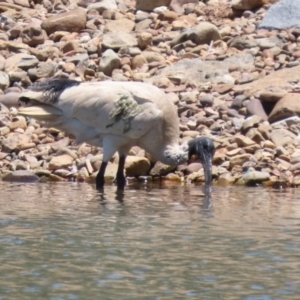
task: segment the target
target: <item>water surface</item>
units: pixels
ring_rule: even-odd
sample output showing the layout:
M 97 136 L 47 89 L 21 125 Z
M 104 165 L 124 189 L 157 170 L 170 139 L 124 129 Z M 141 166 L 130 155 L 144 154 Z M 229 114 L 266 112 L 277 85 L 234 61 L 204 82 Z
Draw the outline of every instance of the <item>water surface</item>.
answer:
M 0 182 L 0 299 L 49 299 L 53 300 L 84 299 L 241 299 L 249 300 L 300 299 L 300 190 L 292 189 L 281 191 L 262 188 L 214 187 L 212 195 L 212 204 L 203 198 L 201 187 L 189 186 L 128 186 L 123 193 L 116 193 L 115 186 L 106 186 L 104 193 L 98 193 L 92 185 L 71 183 L 57 184 L 13 184 Z

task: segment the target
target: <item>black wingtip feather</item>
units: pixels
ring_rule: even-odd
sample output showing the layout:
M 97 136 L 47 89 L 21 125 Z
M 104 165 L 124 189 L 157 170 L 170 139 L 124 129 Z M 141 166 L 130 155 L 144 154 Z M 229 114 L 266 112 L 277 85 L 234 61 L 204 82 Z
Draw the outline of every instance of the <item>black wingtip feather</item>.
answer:
M 42 92 L 43 101 L 51 104 L 56 103 L 62 92 L 69 88 L 80 85 L 79 81 L 63 78 L 55 78 L 57 79 L 52 79 L 41 82 L 36 82 L 29 87 L 28 89 L 33 91 Z

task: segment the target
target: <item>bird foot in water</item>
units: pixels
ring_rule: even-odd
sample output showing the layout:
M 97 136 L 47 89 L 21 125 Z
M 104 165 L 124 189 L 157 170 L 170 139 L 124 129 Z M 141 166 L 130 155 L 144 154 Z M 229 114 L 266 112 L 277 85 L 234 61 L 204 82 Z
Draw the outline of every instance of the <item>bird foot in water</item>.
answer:
M 125 177 L 124 176 L 124 175 L 120 176 L 117 176 L 116 180 L 118 189 L 121 190 L 125 188 L 127 182 Z

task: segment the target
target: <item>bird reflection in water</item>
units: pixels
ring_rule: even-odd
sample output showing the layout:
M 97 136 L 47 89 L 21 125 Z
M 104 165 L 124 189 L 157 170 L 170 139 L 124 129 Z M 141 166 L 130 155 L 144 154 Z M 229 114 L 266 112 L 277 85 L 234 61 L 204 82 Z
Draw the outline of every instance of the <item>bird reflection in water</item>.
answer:
M 211 191 L 206 191 L 203 193 L 199 192 L 199 187 L 187 186 L 181 187 L 177 185 L 173 186 L 166 186 L 162 184 L 145 184 L 138 183 L 129 185 L 124 189 L 117 188 L 112 190 L 110 186 L 105 186 L 101 189 L 97 191 L 97 197 L 95 198 L 102 206 L 106 206 L 108 204 L 116 203 L 124 205 L 128 205 L 133 203 L 143 205 L 144 201 L 152 201 L 151 197 L 154 193 L 159 195 L 159 199 L 166 203 L 173 202 L 178 202 L 182 206 L 187 208 L 194 207 L 200 208 L 200 212 L 208 216 L 210 216 L 213 206 L 212 196 Z

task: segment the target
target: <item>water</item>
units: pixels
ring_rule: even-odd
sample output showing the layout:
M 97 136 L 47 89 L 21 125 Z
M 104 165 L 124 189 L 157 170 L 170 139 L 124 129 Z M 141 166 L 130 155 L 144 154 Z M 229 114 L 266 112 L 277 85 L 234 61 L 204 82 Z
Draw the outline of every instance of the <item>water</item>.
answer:
M 116 187 L 107 186 L 104 195 L 97 193 L 92 185 L 71 183 L 57 184 L 16 184 L 0 183 L 0 299 L 40 299 L 60 300 L 87 299 L 241 299 L 247 300 L 300 299 L 300 190 L 292 189 L 285 191 L 269 190 L 262 188 L 214 187 L 211 206 L 203 197 L 200 187 L 165 187 L 137 186 L 127 187 L 124 193 L 116 193 Z

